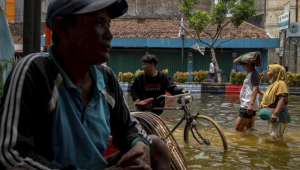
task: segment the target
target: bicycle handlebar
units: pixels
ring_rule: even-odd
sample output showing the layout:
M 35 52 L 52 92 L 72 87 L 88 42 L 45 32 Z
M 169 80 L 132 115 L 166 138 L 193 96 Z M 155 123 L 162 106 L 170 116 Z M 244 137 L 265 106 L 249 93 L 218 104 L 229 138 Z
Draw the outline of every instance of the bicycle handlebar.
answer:
M 169 98 L 176 98 L 184 96 L 191 95 L 191 93 L 189 92 L 187 93 L 186 93 L 175 95 L 170 96 L 166 95 L 161 95 L 155 99 L 158 99 L 162 97 Z

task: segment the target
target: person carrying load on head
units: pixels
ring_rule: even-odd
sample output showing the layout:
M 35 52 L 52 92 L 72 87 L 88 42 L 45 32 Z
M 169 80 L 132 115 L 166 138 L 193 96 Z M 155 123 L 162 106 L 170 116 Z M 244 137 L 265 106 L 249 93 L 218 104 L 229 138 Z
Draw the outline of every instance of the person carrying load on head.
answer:
M 258 91 L 260 83 L 260 78 L 259 74 L 256 70 L 255 68 L 256 66 L 260 66 L 261 64 L 262 57 L 260 52 L 251 52 L 242 55 L 234 60 L 234 63 L 238 65 L 243 65 L 244 70 L 248 73 L 246 78 L 244 80 L 243 85 L 240 92 L 240 107 L 238 115 L 236 122 L 235 129 L 238 131 L 242 131 L 246 128 L 251 131 L 254 127 L 256 112 L 258 111 L 259 107 Z

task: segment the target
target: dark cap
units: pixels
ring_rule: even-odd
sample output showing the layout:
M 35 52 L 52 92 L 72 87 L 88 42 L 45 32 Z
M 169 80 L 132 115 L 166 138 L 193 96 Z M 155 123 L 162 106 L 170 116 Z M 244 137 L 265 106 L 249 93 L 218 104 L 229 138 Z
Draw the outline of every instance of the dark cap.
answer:
M 102 9 L 106 9 L 111 20 L 120 16 L 121 16 L 127 12 L 128 6 L 127 2 L 124 0 L 51 0 L 49 4 L 46 19 L 46 23 L 48 27 L 52 30 L 53 30 L 53 23 L 57 17 L 62 17 L 70 15 L 83 14 L 88 13 L 95 12 Z

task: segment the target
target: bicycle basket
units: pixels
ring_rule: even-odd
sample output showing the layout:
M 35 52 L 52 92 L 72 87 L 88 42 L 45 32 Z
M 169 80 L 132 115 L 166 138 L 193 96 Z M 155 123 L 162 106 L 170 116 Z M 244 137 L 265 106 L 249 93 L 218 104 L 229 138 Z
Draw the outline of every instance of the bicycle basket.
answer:
M 183 96 L 177 99 L 177 103 L 179 104 L 183 104 L 184 105 L 189 103 L 193 101 L 193 96 L 189 95 L 190 96 Z

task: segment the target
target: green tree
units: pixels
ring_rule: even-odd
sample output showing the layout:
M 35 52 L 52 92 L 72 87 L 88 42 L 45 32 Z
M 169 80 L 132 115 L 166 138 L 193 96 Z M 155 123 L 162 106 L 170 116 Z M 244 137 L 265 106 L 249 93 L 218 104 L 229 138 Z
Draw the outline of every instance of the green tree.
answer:
M 198 38 L 196 39 L 197 41 L 205 44 L 210 47 L 212 58 L 215 62 L 215 65 L 219 83 L 221 83 L 221 76 L 220 69 L 218 63 L 216 59 L 215 49 L 219 47 L 221 44 L 226 42 L 234 38 L 233 37 L 226 41 L 221 42 L 217 45 L 216 43 L 223 31 L 227 31 L 224 28 L 231 22 L 236 28 L 240 26 L 244 20 L 254 15 L 255 13 L 254 4 L 254 0 L 219 0 L 215 5 L 213 0 L 213 4 L 209 13 L 208 12 L 197 9 L 200 6 L 201 0 L 182 0 L 180 4 L 180 9 L 184 16 L 188 21 L 189 28 L 194 29 Z M 210 44 L 204 41 L 199 37 L 202 32 L 207 35 L 210 39 Z M 229 10 L 232 15 L 230 18 L 227 18 L 226 15 Z

